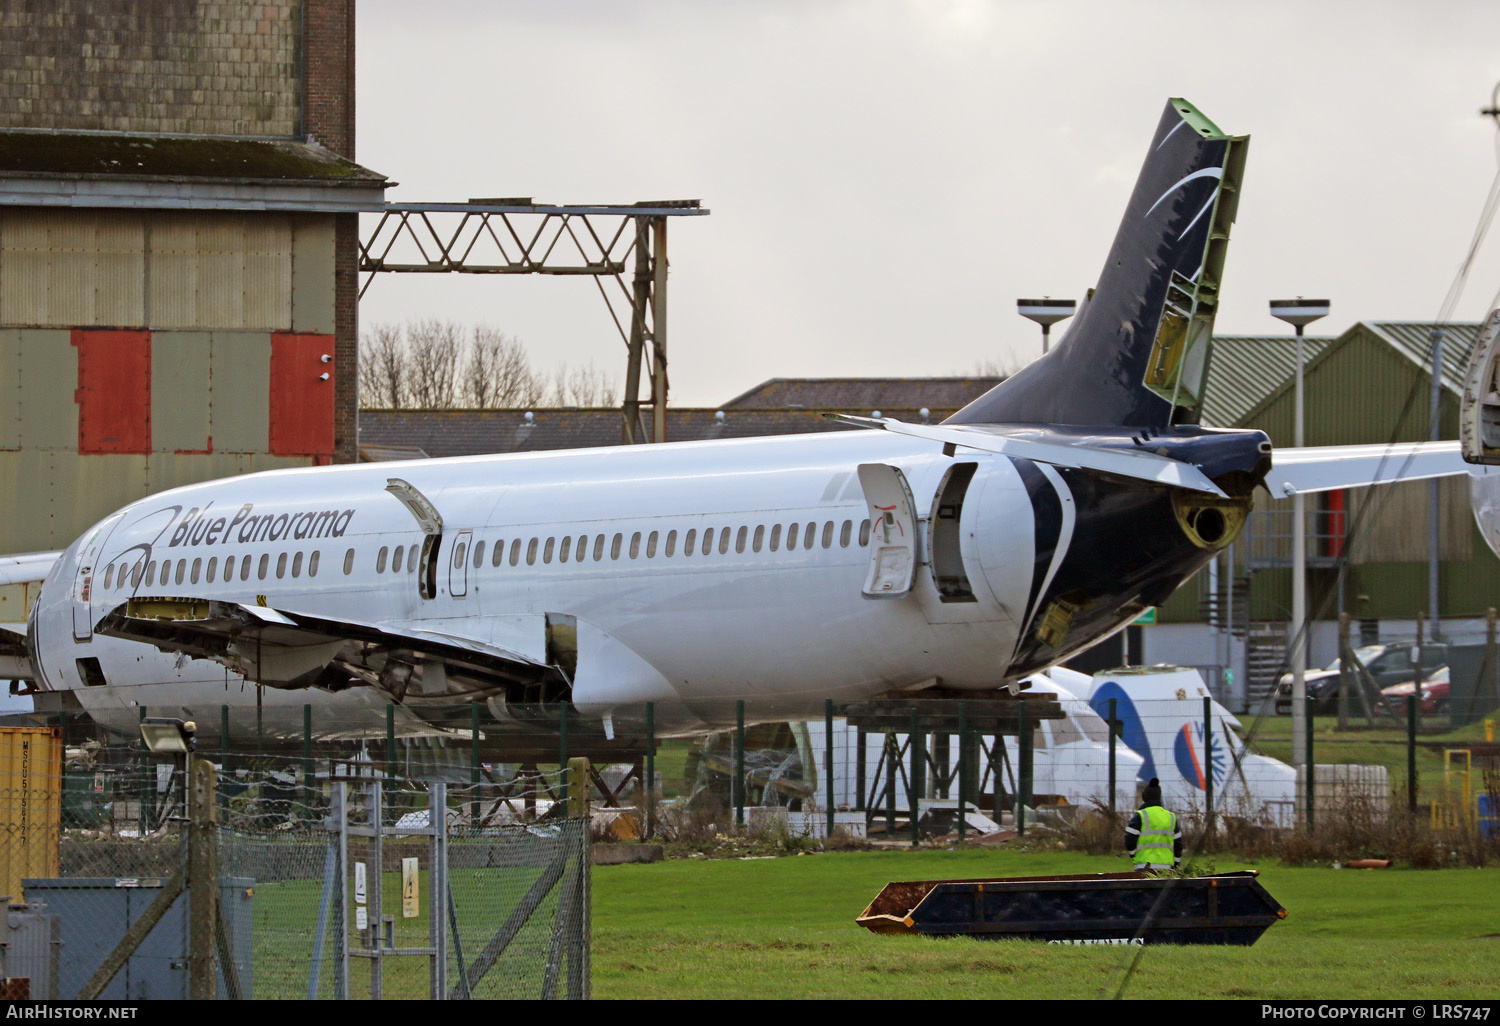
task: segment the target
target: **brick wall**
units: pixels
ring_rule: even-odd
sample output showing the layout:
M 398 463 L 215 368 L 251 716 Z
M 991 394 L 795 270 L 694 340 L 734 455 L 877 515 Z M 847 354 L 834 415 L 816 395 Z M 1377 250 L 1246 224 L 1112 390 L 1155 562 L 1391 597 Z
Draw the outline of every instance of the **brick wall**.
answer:
M 297 137 L 301 134 L 300 69 L 301 0 L 270 0 L 251 4 L 213 0 L 114 0 L 105 4 L 88 0 L 0 0 L 0 127 Z M 310 12 L 326 3 L 309 0 Z
M 355 0 L 306 0 L 306 133 L 330 150 L 351 160 L 355 159 Z

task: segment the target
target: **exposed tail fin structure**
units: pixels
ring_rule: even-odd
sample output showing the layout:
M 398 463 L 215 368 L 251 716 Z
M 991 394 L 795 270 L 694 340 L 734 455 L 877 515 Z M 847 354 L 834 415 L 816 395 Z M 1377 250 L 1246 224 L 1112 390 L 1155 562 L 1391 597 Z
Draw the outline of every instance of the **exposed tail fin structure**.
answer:
M 950 424 L 1042 423 L 1068 425 L 1158 428 L 1198 422 L 1224 255 L 1237 204 L 1248 137 L 1227 136 L 1186 100 L 1169 100 L 1100 278 L 1060 343 L 1048 355 L 1025 368 L 951 417 Z

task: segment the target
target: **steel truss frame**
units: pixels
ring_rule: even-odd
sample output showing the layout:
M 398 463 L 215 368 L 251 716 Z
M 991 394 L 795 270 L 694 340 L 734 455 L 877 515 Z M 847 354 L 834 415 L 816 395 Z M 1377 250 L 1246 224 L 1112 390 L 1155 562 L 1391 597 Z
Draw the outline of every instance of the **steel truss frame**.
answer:
M 365 277 L 358 293 L 362 298 L 378 273 L 542 274 L 592 277 L 627 350 L 627 363 L 622 406 L 622 442 L 666 441 L 667 365 L 667 224 L 670 217 L 708 215 L 698 200 L 647 202 L 625 205 L 564 206 L 536 204 L 529 199 L 478 199 L 463 203 L 385 204 L 372 233 L 360 237 L 359 270 Z M 652 407 L 652 432 L 646 433 L 641 406 Z M 642 373 L 651 382 L 645 399 L 640 398 Z

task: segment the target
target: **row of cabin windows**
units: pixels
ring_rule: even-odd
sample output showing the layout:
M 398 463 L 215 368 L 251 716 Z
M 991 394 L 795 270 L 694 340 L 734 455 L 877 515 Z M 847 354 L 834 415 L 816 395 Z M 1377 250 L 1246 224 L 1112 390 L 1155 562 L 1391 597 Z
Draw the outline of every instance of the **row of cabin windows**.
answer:
M 781 524 L 733 528 L 688 529 L 682 539 L 682 556 L 726 554 L 733 544 L 735 553 L 771 551 L 823 548 L 849 547 L 853 537 L 853 520 L 831 521 L 816 522 Z M 103 588 L 148 586 L 219 581 L 220 559 L 216 555 L 205 560 L 201 557 L 116 563 L 106 567 Z M 526 565 L 536 564 L 539 553 L 543 564 L 585 561 L 592 541 L 592 560 L 603 561 L 607 545 L 610 560 L 618 560 L 627 549 L 622 532 L 610 537 L 606 534 L 570 536 L 528 539 L 524 549 Z M 223 557 L 222 581 L 248 581 L 252 575 L 263 581 L 271 574 L 270 553 L 261 553 L 257 563 L 255 555 Z M 376 573 L 415 573 L 421 555 L 420 544 L 380 548 L 376 556 Z M 308 578 L 317 576 L 321 554 L 317 549 L 308 554 L 282 552 L 276 556 L 274 578 L 301 577 L 305 566 Z M 487 541 L 479 539 L 468 553 L 464 542 L 456 546 L 452 564 L 461 566 L 468 557 L 476 569 L 483 565 Z M 660 531 L 652 531 L 644 537 L 645 558 L 656 558 L 662 537 Z M 677 555 L 679 531 L 667 531 L 661 550 L 665 558 Z M 643 532 L 634 532 L 628 543 L 628 558 L 639 559 L 643 546 Z M 519 566 L 523 550 L 522 539 L 513 539 L 509 547 L 509 564 Z M 504 542 L 497 542 L 491 550 L 491 566 L 500 567 L 507 556 Z M 859 526 L 858 543 L 861 548 L 869 544 L 870 520 L 863 520 Z M 355 548 L 346 550 L 342 572 L 353 573 Z
M 272 573 L 270 553 L 261 553 L 257 559 L 252 555 L 223 557 L 221 578 L 220 557 L 168 559 L 161 561 L 122 561 L 107 566 L 103 582 L 103 588 L 141 587 L 143 580 L 146 587 L 197 584 L 202 580 L 210 583 L 250 580 L 253 571 L 257 579 L 264 580 Z M 274 578 L 301 577 L 305 570 L 307 577 L 315 577 L 319 569 L 321 554 L 317 549 L 307 553 L 300 551 L 291 553 L 283 552 L 277 555 L 274 568 Z M 354 550 L 350 549 L 345 558 L 346 574 L 352 567 Z
M 553 563 L 582 562 L 590 558 L 601 563 L 606 558 L 619 561 L 626 552 L 629 559 L 656 558 L 659 550 L 664 557 L 675 557 L 678 552 L 679 530 L 665 532 L 633 532 L 627 544 L 624 533 L 553 537 L 510 540 L 508 551 L 504 541 L 496 542 L 490 550 L 490 566 L 499 567 L 508 560 L 511 566 L 519 565 L 523 557 L 528 565 Z M 736 553 L 803 549 L 849 547 L 853 541 L 854 521 L 839 522 L 829 520 L 820 525 L 816 522 L 764 525 L 754 527 L 690 529 L 681 536 L 683 556 L 727 554 L 732 546 Z M 467 557 L 476 569 L 483 565 L 487 542 L 479 539 L 467 553 L 463 542 L 455 547 L 451 564 L 461 566 Z M 864 519 L 858 529 L 858 543 L 861 548 L 869 544 L 870 522 Z M 384 550 L 376 559 L 380 571 Z

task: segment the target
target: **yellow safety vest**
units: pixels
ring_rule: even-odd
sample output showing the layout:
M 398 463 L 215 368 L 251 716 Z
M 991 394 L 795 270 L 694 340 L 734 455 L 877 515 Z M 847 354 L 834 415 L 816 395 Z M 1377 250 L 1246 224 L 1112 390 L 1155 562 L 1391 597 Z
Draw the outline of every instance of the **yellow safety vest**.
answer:
M 1170 867 L 1175 863 L 1174 850 L 1176 823 L 1175 814 L 1159 806 L 1151 806 L 1139 810 L 1141 825 L 1134 858 L 1137 863 Z

